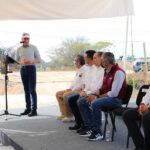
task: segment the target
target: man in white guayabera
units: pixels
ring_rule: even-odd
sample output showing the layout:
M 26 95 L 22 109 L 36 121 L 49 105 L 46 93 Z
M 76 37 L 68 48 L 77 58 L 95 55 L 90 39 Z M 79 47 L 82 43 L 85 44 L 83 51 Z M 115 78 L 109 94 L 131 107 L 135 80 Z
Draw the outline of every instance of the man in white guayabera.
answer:
M 67 97 L 72 94 L 80 92 L 83 87 L 83 83 L 82 81 L 85 74 L 86 68 L 88 68 L 84 65 L 85 63 L 84 56 L 80 55 L 77 55 L 74 60 L 77 70 L 76 73 L 74 80 L 71 85 L 70 88 L 65 90 L 59 91 L 56 93 L 56 97 L 58 102 L 61 114 L 61 115 L 57 117 L 58 120 L 62 120 L 64 122 L 68 122 L 74 120 L 72 112 L 69 105 L 67 101 Z

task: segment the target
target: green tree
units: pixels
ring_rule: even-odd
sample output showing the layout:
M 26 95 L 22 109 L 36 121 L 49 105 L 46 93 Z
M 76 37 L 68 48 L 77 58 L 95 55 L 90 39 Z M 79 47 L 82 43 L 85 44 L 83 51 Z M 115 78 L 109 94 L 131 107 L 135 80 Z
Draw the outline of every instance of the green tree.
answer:
M 92 44 L 87 41 L 87 40 L 82 37 L 79 37 L 75 39 L 67 39 L 61 43 L 63 44 L 58 48 L 57 47 L 54 51 L 50 50 L 47 51 L 47 54 L 50 60 L 50 67 L 56 68 L 67 67 L 72 67 L 73 65 L 73 63 L 72 63 L 75 56 L 75 55 L 80 54 L 84 55 L 86 50 L 91 49 L 98 51 L 100 50 L 105 51 L 106 51 L 107 48 L 112 45 L 112 43 L 106 42 L 99 42 Z
M 0 56 L 3 52 L 3 51 L 0 47 Z
M 0 61 L 3 53 L 3 51 L 0 47 Z

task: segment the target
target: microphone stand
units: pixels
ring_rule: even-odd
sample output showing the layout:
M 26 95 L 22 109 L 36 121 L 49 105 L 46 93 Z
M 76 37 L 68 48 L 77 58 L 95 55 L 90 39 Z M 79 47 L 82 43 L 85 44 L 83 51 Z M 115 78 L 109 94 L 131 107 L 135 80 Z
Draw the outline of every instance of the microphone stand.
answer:
M 5 58 L 4 57 L 5 61 L 5 74 L 4 72 L 5 76 L 5 109 L 3 114 L 0 114 L 0 116 L 4 116 L 5 114 L 6 118 L 5 120 L 9 120 L 7 118 L 8 115 L 15 116 L 20 116 L 20 115 L 9 113 L 8 108 L 8 98 L 7 94 L 8 96 L 7 90 L 8 92 L 7 88 L 8 84 L 8 73 L 13 73 L 13 72 L 8 70 L 8 63 L 13 63 L 11 62 L 19 63 L 17 62 L 11 58 L 9 57 L 8 52 L 9 52 L 14 48 L 20 44 L 20 43 L 17 44 L 7 49 L 4 54 Z

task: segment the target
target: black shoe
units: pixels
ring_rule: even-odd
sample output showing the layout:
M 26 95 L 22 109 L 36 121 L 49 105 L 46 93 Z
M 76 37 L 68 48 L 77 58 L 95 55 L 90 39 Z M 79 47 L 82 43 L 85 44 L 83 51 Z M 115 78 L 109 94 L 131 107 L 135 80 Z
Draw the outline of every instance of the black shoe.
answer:
M 91 135 L 90 135 L 88 140 L 91 141 L 95 141 L 102 140 L 103 139 L 103 135 L 93 130 L 92 129 Z
M 90 137 L 92 133 L 92 130 L 90 129 L 86 129 L 88 130 L 85 130 L 79 133 L 80 136 L 86 137 Z
M 28 117 L 37 116 L 37 111 L 35 110 L 31 110 L 31 112 L 27 115 L 30 116 Z
M 83 126 L 77 130 L 77 133 L 80 133 L 88 129 L 88 127 Z
M 70 130 L 77 130 L 82 126 L 80 126 L 76 124 L 72 127 L 69 127 Z
M 27 115 L 32 111 L 29 109 L 24 109 L 26 110 L 22 113 L 19 114 L 21 115 Z

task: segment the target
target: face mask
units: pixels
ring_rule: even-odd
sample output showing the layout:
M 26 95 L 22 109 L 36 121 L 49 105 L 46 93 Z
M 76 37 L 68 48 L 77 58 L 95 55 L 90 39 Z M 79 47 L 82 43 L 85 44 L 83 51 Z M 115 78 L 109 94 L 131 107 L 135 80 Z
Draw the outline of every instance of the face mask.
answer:
M 101 61 L 101 67 L 104 68 L 104 67 Z
M 73 62 L 73 66 L 76 67 L 76 64 L 74 60 Z

